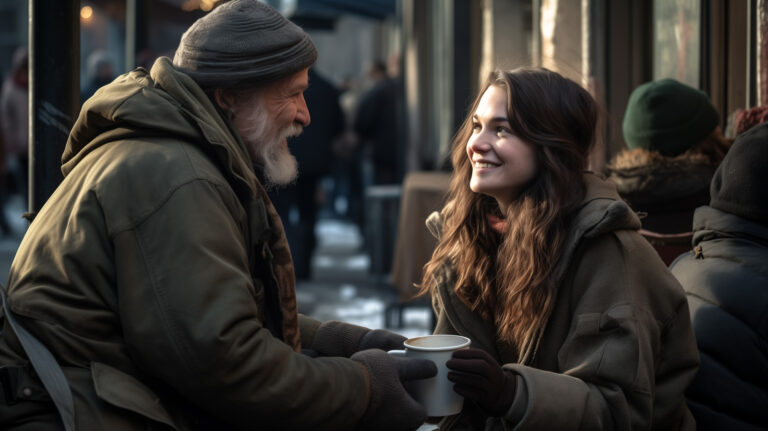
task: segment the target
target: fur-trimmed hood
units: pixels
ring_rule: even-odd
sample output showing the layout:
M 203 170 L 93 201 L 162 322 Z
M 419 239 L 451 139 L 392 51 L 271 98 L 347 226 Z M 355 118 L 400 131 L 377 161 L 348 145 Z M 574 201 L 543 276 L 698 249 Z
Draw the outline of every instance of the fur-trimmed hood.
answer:
M 709 202 L 709 183 L 718 165 L 710 161 L 706 156 L 687 154 L 672 158 L 666 158 L 646 149 L 624 150 L 617 155 L 607 167 L 608 179 L 615 183 L 620 196 L 629 203 L 635 211 L 651 211 L 655 208 L 661 208 L 679 210 L 688 209 L 692 210 Z

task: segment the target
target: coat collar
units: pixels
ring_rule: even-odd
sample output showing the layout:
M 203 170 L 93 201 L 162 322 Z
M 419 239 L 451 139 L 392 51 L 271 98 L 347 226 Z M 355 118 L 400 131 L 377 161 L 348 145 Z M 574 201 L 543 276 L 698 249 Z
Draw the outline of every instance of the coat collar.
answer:
M 703 206 L 696 209 L 693 220 L 693 247 L 704 241 L 721 238 L 740 238 L 758 242 L 768 246 L 768 226 L 746 219 L 742 217 L 713 208 L 709 206 Z

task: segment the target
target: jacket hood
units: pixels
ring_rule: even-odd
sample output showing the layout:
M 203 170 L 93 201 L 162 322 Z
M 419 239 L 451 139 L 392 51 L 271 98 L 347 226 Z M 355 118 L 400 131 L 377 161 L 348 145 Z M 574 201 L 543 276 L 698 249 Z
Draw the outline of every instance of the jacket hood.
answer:
M 62 173 L 66 176 L 89 152 L 111 141 L 169 136 L 187 140 L 193 143 L 205 141 L 212 144 L 216 155 L 224 165 L 229 167 L 235 176 L 246 183 L 253 191 L 256 181 L 250 158 L 239 136 L 199 86 L 188 76 L 174 68 L 167 57 L 159 57 L 149 73 L 142 67 L 120 76 L 107 86 L 101 88 L 84 104 L 69 136 L 62 158 Z
M 556 285 L 559 285 L 578 247 L 584 239 L 591 239 L 610 232 L 621 230 L 639 230 L 641 226 L 640 220 L 633 210 L 622 200 L 617 191 L 615 184 L 592 173 L 586 173 L 584 177 L 586 188 L 586 193 L 584 199 L 572 218 L 571 223 L 561 256 L 553 271 L 552 278 Z
M 647 210 L 649 206 L 673 206 L 677 204 L 692 208 L 709 203 L 709 184 L 718 164 L 712 163 L 704 156 L 683 156 L 672 158 L 660 157 L 652 152 L 644 149 L 636 149 L 632 151 L 623 151 L 610 163 L 607 169 L 610 180 L 616 184 L 618 193 L 636 209 Z
M 562 255 L 553 273 L 553 280 L 559 284 L 577 247 L 583 239 L 593 238 L 605 233 L 623 229 L 636 230 L 640 229 L 641 225 L 639 218 L 620 197 L 617 192 L 615 184 L 592 173 L 585 173 L 584 178 L 586 186 L 585 196 L 573 216 L 568 237 L 565 242 Z M 427 227 L 438 240 L 442 232 L 442 215 L 437 212 L 433 212 L 426 221 Z

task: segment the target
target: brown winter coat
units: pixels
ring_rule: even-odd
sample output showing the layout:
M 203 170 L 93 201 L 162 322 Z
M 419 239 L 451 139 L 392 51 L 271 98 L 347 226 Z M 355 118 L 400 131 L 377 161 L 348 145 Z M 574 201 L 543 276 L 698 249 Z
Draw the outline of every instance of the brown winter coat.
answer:
M 486 418 L 468 403 L 461 414 L 444 420 L 441 429 L 590 430 L 652 429 L 657 430 L 696 429 L 683 395 L 698 369 L 698 356 L 684 292 L 651 247 L 637 232 L 640 225 L 638 218 L 617 195 L 614 185 L 591 174 L 586 174 L 587 194 L 571 225 L 570 233 L 553 275 L 557 288 L 556 304 L 534 357 L 528 364 L 517 364 L 515 355 L 498 347 L 494 329 L 454 294 L 452 271 L 446 266 L 433 305 L 438 317 L 435 333 L 452 333 L 470 337 L 473 347 L 487 350 L 507 369 L 517 373 L 518 389 L 514 402 L 504 418 Z M 439 221 L 434 214 L 428 223 L 435 233 L 439 232 Z
M 141 68 L 122 76 L 88 100 L 71 134 L 63 158 L 64 180 L 31 224 L 13 262 L 8 283 L 11 309 L 34 335 L 51 349 L 64 370 L 74 393 L 77 430 L 98 430 L 327 429 L 350 429 L 367 409 L 368 374 L 360 364 L 344 358 L 311 358 L 300 354 L 299 325 L 303 325 L 305 343 L 317 322 L 297 315 L 291 262 L 281 224 L 255 175 L 243 144 L 199 87 L 189 77 L 176 71 L 167 58 L 157 60 L 150 75 Z M 25 358 L 6 324 L 0 347 L 0 365 L 24 364 Z

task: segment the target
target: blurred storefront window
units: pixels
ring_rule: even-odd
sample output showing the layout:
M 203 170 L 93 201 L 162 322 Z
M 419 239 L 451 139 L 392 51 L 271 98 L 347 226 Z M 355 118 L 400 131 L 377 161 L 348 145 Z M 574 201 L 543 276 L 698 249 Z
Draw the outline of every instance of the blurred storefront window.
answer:
M 700 87 L 700 34 L 701 0 L 654 0 L 653 9 L 654 36 L 653 51 L 653 80 L 664 78 L 673 78 L 694 87 Z

